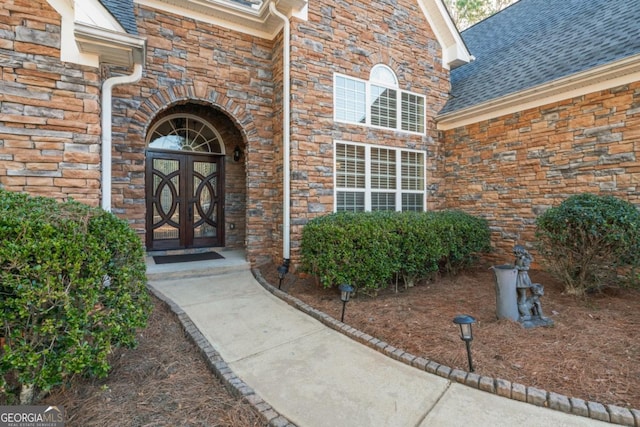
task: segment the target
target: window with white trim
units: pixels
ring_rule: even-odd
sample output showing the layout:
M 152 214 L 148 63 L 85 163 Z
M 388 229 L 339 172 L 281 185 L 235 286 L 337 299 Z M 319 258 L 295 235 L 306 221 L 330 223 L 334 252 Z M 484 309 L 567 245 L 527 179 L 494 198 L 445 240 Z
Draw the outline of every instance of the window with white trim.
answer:
M 342 142 L 335 142 L 335 201 L 336 211 L 373 211 L 380 210 L 403 211 L 424 211 L 426 194 L 425 153 L 417 150 L 408 150 Z
M 338 74 L 334 74 L 334 117 L 336 121 L 374 126 L 389 129 L 421 134 L 425 134 L 425 110 L 426 100 L 425 96 L 405 91 L 399 89 L 396 76 L 390 68 L 383 65 L 375 65 L 370 74 L 370 80 L 366 81 Z

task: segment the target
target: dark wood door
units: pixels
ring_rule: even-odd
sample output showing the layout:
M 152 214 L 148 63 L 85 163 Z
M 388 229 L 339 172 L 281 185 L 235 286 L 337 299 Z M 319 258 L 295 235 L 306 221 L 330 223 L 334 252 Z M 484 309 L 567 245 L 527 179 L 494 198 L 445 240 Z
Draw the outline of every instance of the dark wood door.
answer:
M 179 249 L 218 246 L 224 246 L 224 198 L 223 194 L 224 164 L 224 157 L 220 155 L 198 154 L 190 152 L 170 152 L 147 150 L 146 162 L 147 211 L 146 216 L 146 245 L 149 250 Z

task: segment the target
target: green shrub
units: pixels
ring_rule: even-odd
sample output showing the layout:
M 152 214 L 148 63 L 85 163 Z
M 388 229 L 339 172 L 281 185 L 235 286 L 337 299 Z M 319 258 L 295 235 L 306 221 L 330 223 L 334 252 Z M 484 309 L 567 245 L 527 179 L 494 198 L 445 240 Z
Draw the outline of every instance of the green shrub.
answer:
M 146 324 L 150 305 L 146 284 L 144 253 L 140 240 L 125 222 L 104 211 L 75 202 L 59 203 L 51 199 L 30 196 L 0 190 L 0 279 L 0 311 L 2 315 L 2 329 L 0 333 L 6 343 L 0 351 L 0 376 L 5 393 L 12 394 L 20 389 L 20 403 L 29 403 L 35 392 L 45 392 L 76 374 L 106 376 L 109 368 L 107 358 L 113 347 L 135 345 L 135 331 Z
M 345 283 L 352 284 L 359 290 L 372 294 L 385 287 L 395 278 L 402 277 L 406 286 L 411 286 L 419 279 L 427 277 L 443 267 L 447 271 L 453 271 L 474 262 L 476 253 L 489 250 L 489 231 L 486 221 L 458 211 L 438 212 L 382 212 L 338 213 L 316 218 L 308 223 L 303 230 L 301 248 L 303 270 L 317 276 L 324 287 L 330 287 Z
M 435 213 L 435 218 L 431 225 L 443 243 L 444 256 L 440 261 L 440 270 L 449 273 L 456 273 L 476 262 L 478 254 L 490 251 L 490 230 L 486 220 L 469 214 L 459 210 L 446 210 Z
M 537 249 L 543 257 L 543 261 L 551 273 L 563 281 L 567 293 L 581 295 L 602 287 L 625 283 L 620 276 L 621 271 L 634 270 L 640 263 L 640 212 L 633 204 L 611 196 L 599 196 L 591 194 L 582 194 L 568 198 L 558 206 L 548 210 L 537 219 L 536 226 Z
M 424 278 L 439 270 L 439 262 L 446 256 L 442 238 L 438 235 L 437 230 L 433 225 L 436 214 L 412 212 L 402 212 L 394 215 L 395 223 L 394 230 L 398 237 L 399 252 L 401 257 L 398 262 L 399 268 L 398 274 L 402 277 L 405 287 L 413 286 L 419 279 Z
M 310 272 L 318 276 L 324 287 L 348 283 L 366 293 L 374 294 L 380 289 L 386 287 L 397 269 L 398 247 L 394 243 L 395 236 L 388 230 L 391 224 L 388 214 L 384 212 L 354 213 L 343 212 L 313 219 L 304 227 L 301 246 L 303 270 Z

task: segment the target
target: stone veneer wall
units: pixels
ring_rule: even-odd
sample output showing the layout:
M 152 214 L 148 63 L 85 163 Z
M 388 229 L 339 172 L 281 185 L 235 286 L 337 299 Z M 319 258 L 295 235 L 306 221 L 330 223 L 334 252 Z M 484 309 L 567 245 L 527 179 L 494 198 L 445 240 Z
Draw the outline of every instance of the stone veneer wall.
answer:
M 461 209 L 488 219 L 493 232 L 492 240 L 496 250 L 492 258 L 511 263 L 513 245 L 517 243 L 530 247 L 534 241 L 536 217 L 550 207 L 557 205 L 571 195 L 585 192 L 618 196 L 640 206 L 640 81 L 632 84 L 574 98 L 444 132 L 443 139 L 445 146 L 445 170 L 447 207 Z
M 113 209 L 121 216 L 127 218 L 141 234 L 145 228 L 145 199 L 144 164 L 145 136 L 153 120 L 169 108 L 181 105 L 208 106 L 215 118 L 231 137 L 225 139 L 227 178 L 227 238 L 233 247 L 247 245 L 249 260 L 255 263 L 271 259 L 273 247 L 272 237 L 277 223 L 273 217 L 277 204 L 273 194 L 280 184 L 275 179 L 274 153 L 277 149 L 273 131 L 273 96 L 274 92 L 273 41 L 261 39 L 165 12 L 140 6 L 136 8 L 140 36 L 147 37 L 147 63 L 142 81 L 134 85 L 118 86 L 114 89 L 114 171 Z M 231 156 L 236 144 L 243 148 L 244 156 L 241 163 L 234 163 Z M 230 230 L 228 226 L 232 222 L 236 224 L 236 230 Z M 246 183 L 241 177 L 245 172 L 246 167 Z
M 43 0 L 4 0 L 0 12 L 0 186 L 8 190 L 47 196 L 62 200 L 70 198 L 95 206 L 100 201 L 100 73 L 98 69 L 60 62 L 60 16 Z
M 291 134 L 292 212 L 292 259 L 295 264 L 299 257 L 299 245 L 303 226 L 311 219 L 334 211 L 334 181 L 333 149 L 335 140 L 366 143 L 423 150 L 427 152 L 428 207 L 433 210 L 442 204 L 441 179 L 437 169 L 441 168 L 437 136 L 433 119 L 444 104 L 450 87 L 448 72 L 441 64 L 441 49 L 423 13 L 414 0 L 377 0 L 369 2 L 347 1 L 337 2 L 326 0 L 309 3 L 309 21 L 292 20 L 292 129 Z M 335 72 L 368 81 L 371 68 L 377 64 L 384 64 L 392 68 L 398 77 L 400 89 L 427 95 L 427 135 L 418 135 L 333 122 L 333 78 Z

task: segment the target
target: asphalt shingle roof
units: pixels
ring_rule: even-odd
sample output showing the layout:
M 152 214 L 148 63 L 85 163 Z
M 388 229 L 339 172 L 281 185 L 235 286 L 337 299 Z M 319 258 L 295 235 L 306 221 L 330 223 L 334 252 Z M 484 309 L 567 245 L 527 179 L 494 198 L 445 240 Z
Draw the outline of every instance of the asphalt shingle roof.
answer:
M 461 33 L 470 53 L 476 57 L 474 61 L 451 71 L 451 98 L 440 113 L 444 114 L 469 107 L 583 71 L 630 56 L 640 54 L 640 0 L 522 0 Z
M 134 35 L 138 34 L 134 9 L 133 0 L 99 0 L 102 5 L 109 11 L 125 30 L 129 34 Z

